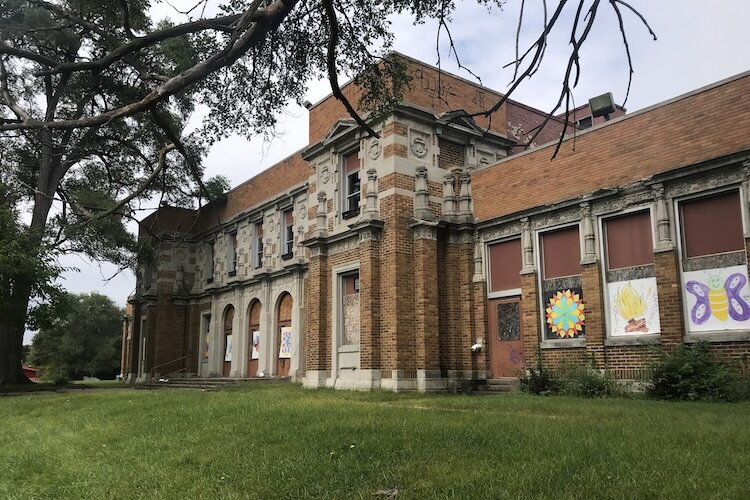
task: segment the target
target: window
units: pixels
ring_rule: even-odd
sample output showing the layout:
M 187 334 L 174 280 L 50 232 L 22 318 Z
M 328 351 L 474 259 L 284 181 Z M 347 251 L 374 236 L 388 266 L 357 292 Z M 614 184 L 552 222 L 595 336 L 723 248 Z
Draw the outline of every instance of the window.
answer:
M 341 298 L 342 330 L 341 345 L 358 345 L 360 342 L 360 305 L 359 282 L 359 273 L 349 273 L 341 276 L 341 287 L 342 291 Z
M 750 329 L 750 295 L 740 193 L 738 188 L 705 196 L 683 200 L 678 203 L 678 211 L 680 219 L 683 297 L 687 328 L 690 333 L 724 332 Z
M 539 239 L 541 250 L 541 289 L 546 340 L 585 337 L 585 316 L 580 274 L 581 273 L 579 227 L 576 225 L 541 233 Z
M 282 224 L 283 230 L 282 235 L 282 243 L 281 247 L 282 251 L 282 258 L 286 260 L 292 257 L 293 253 L 294 237 L 294 223 L 293 210 L 289 209 L 282 212 Z
M 584 129 L 591 128 L 593 124 L 593 120 L 592 116 L 588 116 L 577 121 L 576 123 L 580 129 Z
M 603 235 L 603 253 L 605 257 L 605 272 L 607 313 L 610 336 L 629 336 L 660 333 L 660 323 L 657 284 L 654 263 L 651 217 L 649 209 L 606 218 L 602 220 Z
M 227 252 L 228 274 L 230 276 L 236 276 L 237 262 L 237 236 L 236 232 L 228 233 L 227 246 Z
M 203 343 L 202 356 L 202 361 L 207 362 L 209 357 L 210 347 L 210 334 L 211 314 L 204 314 L 202 318 L 203 325 L 202 328 Z
M 254 260 L 253 264 L 256 269 L 261 267 L 263 264 L 263 228 L 262 221 L 254 223 L 253 228 L 254 252 L 253 256 Z
M 680 203 L 680 214 L 682 229 L 682 237 L 684 256 L 688 258 L 737 251 L 744 251 L 744 240 L 739 192 L 734 190 L 696 199 L 687 200 Z
M 344 204 L 344 210 L 342 214 L 343 218 L 346 219 L 353 217 L 359 214 L 360 195 L 361 191 L 359 169 L 360 171 L 359 151 L 354 151 L 344 157 L 344 170 L 345 174 L 344 181 L 344 193 L 345 197 Z
M 213 283 L 215 270 L 214 241 L 208 243 L 207 254 L 207 263 L 206 261 L 207 276 L 206 283 Z
M 488 247 L 489 275 L 490 292 L 500 292 L 508 290 L 517 290 L 521 288 L 521 278 L 520 273 L 522 266 L 521 241 L 519 238 L 493 244 Z

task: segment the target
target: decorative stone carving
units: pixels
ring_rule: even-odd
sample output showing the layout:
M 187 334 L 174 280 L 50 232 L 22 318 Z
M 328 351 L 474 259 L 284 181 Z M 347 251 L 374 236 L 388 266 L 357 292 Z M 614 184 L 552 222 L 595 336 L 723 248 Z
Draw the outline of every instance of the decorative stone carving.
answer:
M 372 219 L 377 218 L 378 214 L 377 200 L 378 196 L 378 190 L 376 182 L 377 180 L 377 173 L 376 169 L 372 168 L 367 171 L 367 189 L 365 213 L 366 217 Z
M 270 234 L 276 231 L 275 223 L 275 219 L 274 215 L 270 214 L 266 217 L 266 223 L 265 221 L 264 226 Z
M 325 164 L 320 167 L 319 177 L 320 179 L 322 184 L 326 184 L 329 182 L 331 175 L 330 176 L 329 166 Z
M 181 262 L 185 260 L 186 256 L 186 252 L 184 248 L 177 248 L 175 252 L 175 259 L 177 262 Z
M 413 154 L 419 158 L 422 158 L 426 155 L 428 148 L 427 138 L 425 134 L 419 133 L 413 133 L 413 136 L 411 140 L 411 150 Z
M 466 218 L 471 218 L 471 206 L 470 183 L 470 175 L 467 169 L 459 173 L 460 185 L 459 204 L 458 209 L 459 215 Z
M 432 240 L 437 240 L 437 228 L 436 223 L 426 223 L 422 222 L 412 226 L 413 236 L 415 240 L 423 239 Z
M 380 155 L 381 148 L 379 139 L 375 138 L 371 138 L 369 142 L 368 149 L 369 155 L 372 160 L 376 160 Z
M 589 203 L 580 203 L 582 223 L 582 230 L 584 238 L 584 250 L 582 258 L 582 264 L 588 264 L 595 263 L 597 260 L 595 248 L 595 237 L 593 225 L 591 218 L 591 207 Z
M 656 209 L 657 231 L 658 239 L 656 247 L 656 251 L 668 251 L 673 249 L 673 243 L 671 239 L 671 235 L 669 214 L 664 194 L 664 188 L 662 184 L 655 184 L 652 187 L 656 203 Z
M 297 218 L 299 220 L 305 220 L 307 219 L 306 208 L 306 204 L 302 203 L 298 205 Z
M 535 272 L 533 250 L 532 235 L 529 220 L 528 218 L 521 218 L 522 230 L 522 247 L 523 265 L 521 274 L 529 274 Z
M 416 168 L 415 189 L 415 194 L 414 215 L 416 219 L 427 220 L 431 220 L 433 217 L 433 213 L 429 206 L 429 194 L 427 180 L 427 167 L 423 165 Z
M 480 282 L 484 280 L 483 272 L 482 259 L 482 243 L 478 231 L 475 231 L 474 236 L 475 245 L 474 252 L 474 271 L 473 282 Z
M 318 206 L 316 215 L 316 219 L 317 231 L 318 235 L 323 235 L 327 233 L 327 221 L 326 202 L 327 198 L 326 193 L 321 191 L 317 196 L 318 202 Z
M 443 184 L 443 217 L 454 217 L 456 210 L 456 205 L 454 185 L 454 178 L 453 174 L 449 174 L 444 177 Z

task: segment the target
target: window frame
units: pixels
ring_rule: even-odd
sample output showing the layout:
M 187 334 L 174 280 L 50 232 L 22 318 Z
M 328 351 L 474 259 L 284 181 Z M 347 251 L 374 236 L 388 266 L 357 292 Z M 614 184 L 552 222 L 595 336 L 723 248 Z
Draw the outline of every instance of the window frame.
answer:
M 750 329 L 722 330 L 690 331 L 689 326 L 690 308 L 685 300 L 683 268 L 685 260 L 707 257 L 703 256 L 690 258 L 685 255 L 685 249 L 683 243 L 683 237 L 682 214 L 680 208 L 680 203 L 731 191 L 739 192 L 739 196 L 743 239 L 747 239 L 749 222 L 747 205 L 748 199 L 743 184 L 735 182 L 723 186 L 694 193 L 674 197 L 670 204 L 674 214 L 673 235 L 677 251 L 679 282 L 682 302 L 683 334 L 683 342 L 688 343 L 703 341 L 715 342 L 728 341 L 741 341 L 750 340 Z M 743 250 L 732 252 L 718 253 L 713 255 L 726 255 Z M 746 262 L 748 257 L 747 248 L 745 248 Z M 747 266 L 749 275 L 750 273 L 750 266 Z
M 485 242 L 483 246 L 484 258 L 485 265 L 486 287 L 487 298 L 491 299 L 522 296 L 522 287 L 496 291 L 492 291 L 491 276 L 490 246 L 516 240 L 520 240 L 521 246 L 521 271 L 523 268 L 523 248 L 522 233 L 517 234 Z
M 227 233 L 228 240 L 227 241 L 227 273 L 229 277 L 233 277 L 237 275 L 238 255 L 238 248 L 237 231 L 235 229 Z
M 253 246 L 253 269 L 260 269 L 263 265 L 263 254 L 264 250 L 263 239 L 263 219 L 258 219 L 253 222 L 252 228 Z
M 572 221 L 534 230 L 534 237 L 533 241 L 534 249 L 534 256 L 537 273 L 537 285 L 538 315 L 540 323 L 540 329 L 537 333 L 540 343 L 541 349 L 556 348 L 565 348 L 586 347 L 586 335 L 580 337 L 560 339 L 546 339 L 546 320 L 545 316 L 546 304 L 544 294 L 544 282 L 543 251 L 542 234 L 573 227 L 577 227 L 579 239 L 579 264 L 583 260 L 584 244 L 582 226 L 582 219 Z M 557 277 L 552 279 L 580 276 L 582 275 L 582 268 L 579 274 Z
M 215 272 L 216 268 L 215 263 L 215 244 L 216 242 L 215 239 L 208 242 L 208 246 L 207 265 L 207 270 L 206 283 L 211 285 L 214 281 Z
M 650 224 L 652 253 L 654 253 L 654 263 L 620 268 L 616 269 L 630 269 L 652 265 L 654 269 L 654 278 L 656 274 L 656 251 L 658 239 L 658 226 L 656 218 L 656 203 L 650 203 L 632 206 L 622 210 L 601 214 L 597 217 L 598 245 L 601 258 L 599 263 L 602 287 L 602 291 L 605 326 L 605 346 L 646 344 L 657 343 L 661 337 L 662 328 L 659 332 L 622 335 L 613 335 L 614 322 L 610 312 L 609 279 L 608 281 L 609 263 L 605 225 L 607 219 L 615 218 L 641 212 L 648 211 Z M 661 324 L 662 311 L 659 310 L 659 319 Z
M 280 255 L 283 260 L 288 260 L 293 257 L 294 249 L 294 216 L 293 207 L 288 207 L 280 210 L 280 216 L 281 220 L 280 229 Z M 287 214 L 290 214 L 291 223 L 287 223 Z
M 342 195 L 342 205 L 341 216 L 344 220 L 356 217 L 360 214 L 361 208 L 362 178 L 361 180 L 362 160 L 359 158 L 360 148 L 354 148 L 345 153 L 341 154 L 340 159 Z M 347 171 L 347 159 L 353 155 L 357 155 L 358 164 L 356 169 L 351 172 Z M 359 189 L 356 191 L 350 191 L 350 187 L 349 180 L 356 175 L 356 183 Z M 355 206 L 350 206 L 350 200 L 356 197 L 356 202 Z

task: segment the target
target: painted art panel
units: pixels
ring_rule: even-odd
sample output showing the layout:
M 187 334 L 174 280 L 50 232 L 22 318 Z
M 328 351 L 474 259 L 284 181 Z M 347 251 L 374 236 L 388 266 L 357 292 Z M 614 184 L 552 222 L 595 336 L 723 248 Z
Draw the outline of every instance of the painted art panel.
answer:
M 260 358 L 260 354 L 259 350 L 260 348 L 260 331 L 253 331 L 252 334 L 251 359 L 255 360 Z
M 226 362 L 230 362 L 232 358 L 232 337 L 233 336 L 230 335 L 226 336 L 226 343 L 225 356 L 224 361 Z
M 281 327 L 280 338 L 279 358 L 291 358 L 292 354 L 292 327 Z
M 551 290 L 544 293 L 546 339 L 560 339 L 585 337 L 585 310 L 582 290 L 579 286 L 560 290 Z
M 723 331 L 728 330 L 750 330 L 750 287 L 748 287 L 748 273 L 747 266 L 741 265 L 722 268 L 708 269 L 683 273 L 683 294 L 687 312 L 689 332 Z
M 610 335 L 615 336 L 628 336 L 661 333 L 656 277 L 645 278 L 614 282 L 608 284 L 609 317 L 611 322 Z

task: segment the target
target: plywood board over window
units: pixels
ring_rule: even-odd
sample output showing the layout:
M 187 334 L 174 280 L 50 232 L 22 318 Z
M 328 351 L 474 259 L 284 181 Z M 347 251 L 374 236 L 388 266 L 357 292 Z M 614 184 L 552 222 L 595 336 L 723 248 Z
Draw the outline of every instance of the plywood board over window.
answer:
M 679 207 L 683 265 L 682 279 L 684 303 L 686 307 L 686 321 L 689 333 L 745 331 L 750 330 L 750 291 L 745 247 L 740 193 L 738 188 L 700 197 L 679 201 Z
M 655 334 L 660 333 L 660 320 L 657 281 L 655 275 L 651 219 L 649 209 L 605 218 L 602 225 L 604 233 L 604 252 L 606 256 L 606 295 L 608 310 L 608 328 L 611 336 L 627 336 Z
M 578 224 L 545 232 L 540 234 L 542 277 L 541 299 L 543 307 L 543 315 L 545 327 L 545 338 L 550 340 L 559 339 L 571 339 L 585 336 L 585 317 L 583 295 L 580 276 L 581 270 L 580 242 Z

